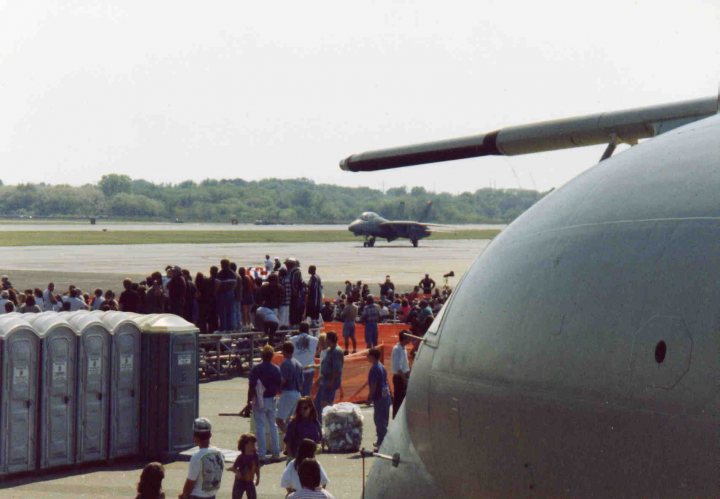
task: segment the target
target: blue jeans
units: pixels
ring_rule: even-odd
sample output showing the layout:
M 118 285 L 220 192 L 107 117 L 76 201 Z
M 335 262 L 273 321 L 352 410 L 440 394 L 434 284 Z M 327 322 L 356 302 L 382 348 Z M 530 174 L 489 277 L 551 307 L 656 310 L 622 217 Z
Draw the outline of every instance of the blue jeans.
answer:
M 276 401 L 274 397 L 263 398 L 263 409 L 254 409 L 254 415 L 257 433 L 256 437 L 257 441 L 258 455 L 260 459 L 264 459 L 267 451 L 266 442 L 266 425 L 269 429 L 271 442 L 271 453 L 279 456 L 280 450 L 278 430 L 276 422 L 276 414 L 277 412 Z
M 377 323 L 365 323 L 365 338 L 366 344 L 368 349 L 372 347 L 377 346 L 378 342 L 378 327 Z
M 337 384 L 333 387 L 327 386 L 321 381 L 319 387 L 316 397 L 315 402 L 315 407 L 318 414 L 319 421 L 322 425 L 322 408 L 327 405 L 333 405 L 337 389 L 339 388 L 339 384 Z
M 256 490 L 253 480 L 248 481 L 240 480 L 236 478 L 233 485 L 232 494 L 232 499 L 242 499 L 243 493 L 247 493 L 247 499 L 257 499 Z
M 309 396 L 311 393 L 314 375 L 314 371 L 303 371 L 303 383 L 301 391 L 301 396 Z
M 378 448 L 381 445 L 387 432 L 390 416 L 390 410 L 392 403 L 392 401 L 388 393 L 386 394 L 380 399 L 373 401 L 374 411 L 373 418 L 376 429 L 377 441 Z

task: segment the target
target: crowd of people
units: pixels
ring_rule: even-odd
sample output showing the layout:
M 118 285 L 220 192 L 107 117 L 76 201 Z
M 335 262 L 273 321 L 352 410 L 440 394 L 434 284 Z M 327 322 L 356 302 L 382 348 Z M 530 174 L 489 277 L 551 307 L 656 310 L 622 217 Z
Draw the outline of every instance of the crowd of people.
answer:
M 71 285 L 64 291 L 57 290 L 51 281 L 44 290 L 38 288 L 21 291 L 14 288 L 7 275 L 0 277 L 0 314 L 10 312 L 33 313 L 46 311 L 115 310 L 139 313 L 174 313 L 197 325 L 201 333 L 240 330 L 260 330 L 272 335 L 278 330 L 296 329 L 303 320 L 318 325 L 323 322 L 336 321 L 343 322 L 344 351 L 348 352 L 350 343 L 356 352 L 355 322 L 364 322 L 367 348 L 377 345 L 377 324 L 385 322 L 404 322 L 411 325 L 413 333 L 422 334 L 448 298 L 451 290 L 446 286 L 439 288 L 427 274 L 411 292 L 398 293 L 389 275 L 380 285 L 377 297 L 371 294 L 368 283 L 345 281 L 345 290 L 339 290 L 334 298 L 324 297 L 322 281 L 314 264 L 308 267 L 306 281 L 298 259 L 290 257 L 281 262 L 266 255 L 263 267 L 240 267 L 227 259 L 220 260 L 219 266 L 211 266 L 207 273 L 197 272 L 193 278 L 189 270 L 168 264 L 163 274 L 157 270 L 138 283 L 128 278 L 122 282 L 123 291 L 118 295 L 112 290 L 95 289 L 91 294 Z

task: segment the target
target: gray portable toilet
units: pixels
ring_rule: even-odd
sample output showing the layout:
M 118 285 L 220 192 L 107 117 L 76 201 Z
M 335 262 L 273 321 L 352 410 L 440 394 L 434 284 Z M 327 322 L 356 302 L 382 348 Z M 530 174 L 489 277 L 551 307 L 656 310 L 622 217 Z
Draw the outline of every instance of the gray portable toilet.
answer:
M 87 311 L 78 311 L 62 315 L 79 334 L 78 361 L 77 379 L 78 383 L 76 441 L 76 463 L 104 460 L 108 458 L 111 356 L 111 336 L 104 324 L 95 316 L 90 315 Z
M 39 395 L 38 384 L 38 370 L 40 339 L 30 324 L 20 316 L 0 317 L 0 406 L 0 475 L 34 470 L 36 466 L 36 453 L 37 415 Z
M 111 396 L 110 419 L 110 441 L 109 458 L 138 455 L 140 451 L 141 354 L 141 335 L 140 330 L 135 322 L 131 320 L 131 314 L 113 311 L 99 313 L 91 311 L 91 315 L 100 318 L 112 334 Z
M 55 312 L 45 312 L 38 314 L 27 314 L 28 320 L 40 336 L 41 341 L 40 372 L 40 389 L 41 397 L 39 421 L 39 467 L 42 469 L 75 464 L 75 448 L 77 384 L 77 348 L 78 340 L 77 333 L 69 323 Z
M 192 424 L 198 413 L 199 407 L 198 344 L 198 327 L 173 314 L 153 314 L 134 318 L 142 333 L 142 370 L 143 374 L 142 431 L 141 443 L 143 455 L 147 458 L 165 460 L 193 446 Z

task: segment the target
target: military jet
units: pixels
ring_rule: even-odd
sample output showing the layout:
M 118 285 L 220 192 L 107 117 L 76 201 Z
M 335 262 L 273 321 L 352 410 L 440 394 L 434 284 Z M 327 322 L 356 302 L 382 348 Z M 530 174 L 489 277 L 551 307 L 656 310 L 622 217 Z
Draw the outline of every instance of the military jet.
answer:
M 481 135 L 359 154 L 341 161 L 341 168 L 354 171 L 375 170 L 488 155 L 511 155 L 597 144 L 608 144 L 598 164 L 540 200 L 505 229 L 474 262 L 426 334 L 413 364 L 407 395 L 375 458 L 366 485 L 366 497 L 720 497 L 720 444 L 720 316 L 720 117 L 715 97 L 507 128 Z M 613 156 L 618 143 L 638 144 Z
M 354 221 L 348 226 L 348 230 L 357 236 L 365 236 L 363 247 L 373 247 L 377 238 L 381 238 L 385 239 L 389 242 L 401 238 L 405 238 L 409 239 L 414 247 L 417 247 L 420 239 L 427 237 L 431 235 L 431 229 L 429 224 L 422 223 L 414 221 L 391 221 L 386 219 L 374 212 L 364 212 L 359 218 Z

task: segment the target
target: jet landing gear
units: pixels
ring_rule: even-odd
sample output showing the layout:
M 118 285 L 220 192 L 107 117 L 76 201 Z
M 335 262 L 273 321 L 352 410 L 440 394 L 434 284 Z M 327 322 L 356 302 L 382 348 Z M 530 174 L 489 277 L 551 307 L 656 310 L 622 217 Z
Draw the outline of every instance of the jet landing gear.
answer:
M 366 238 L 363 244 L 363 247 L 374 247 L 375 242 L 376 238 L 374 237 L 368 237 L 370 238 Z
M 418 247 L 418 243 L 419 243 L 418 239 L 413 238 L 412 237 L 411 242 L 413 246 L 414 247 Z

